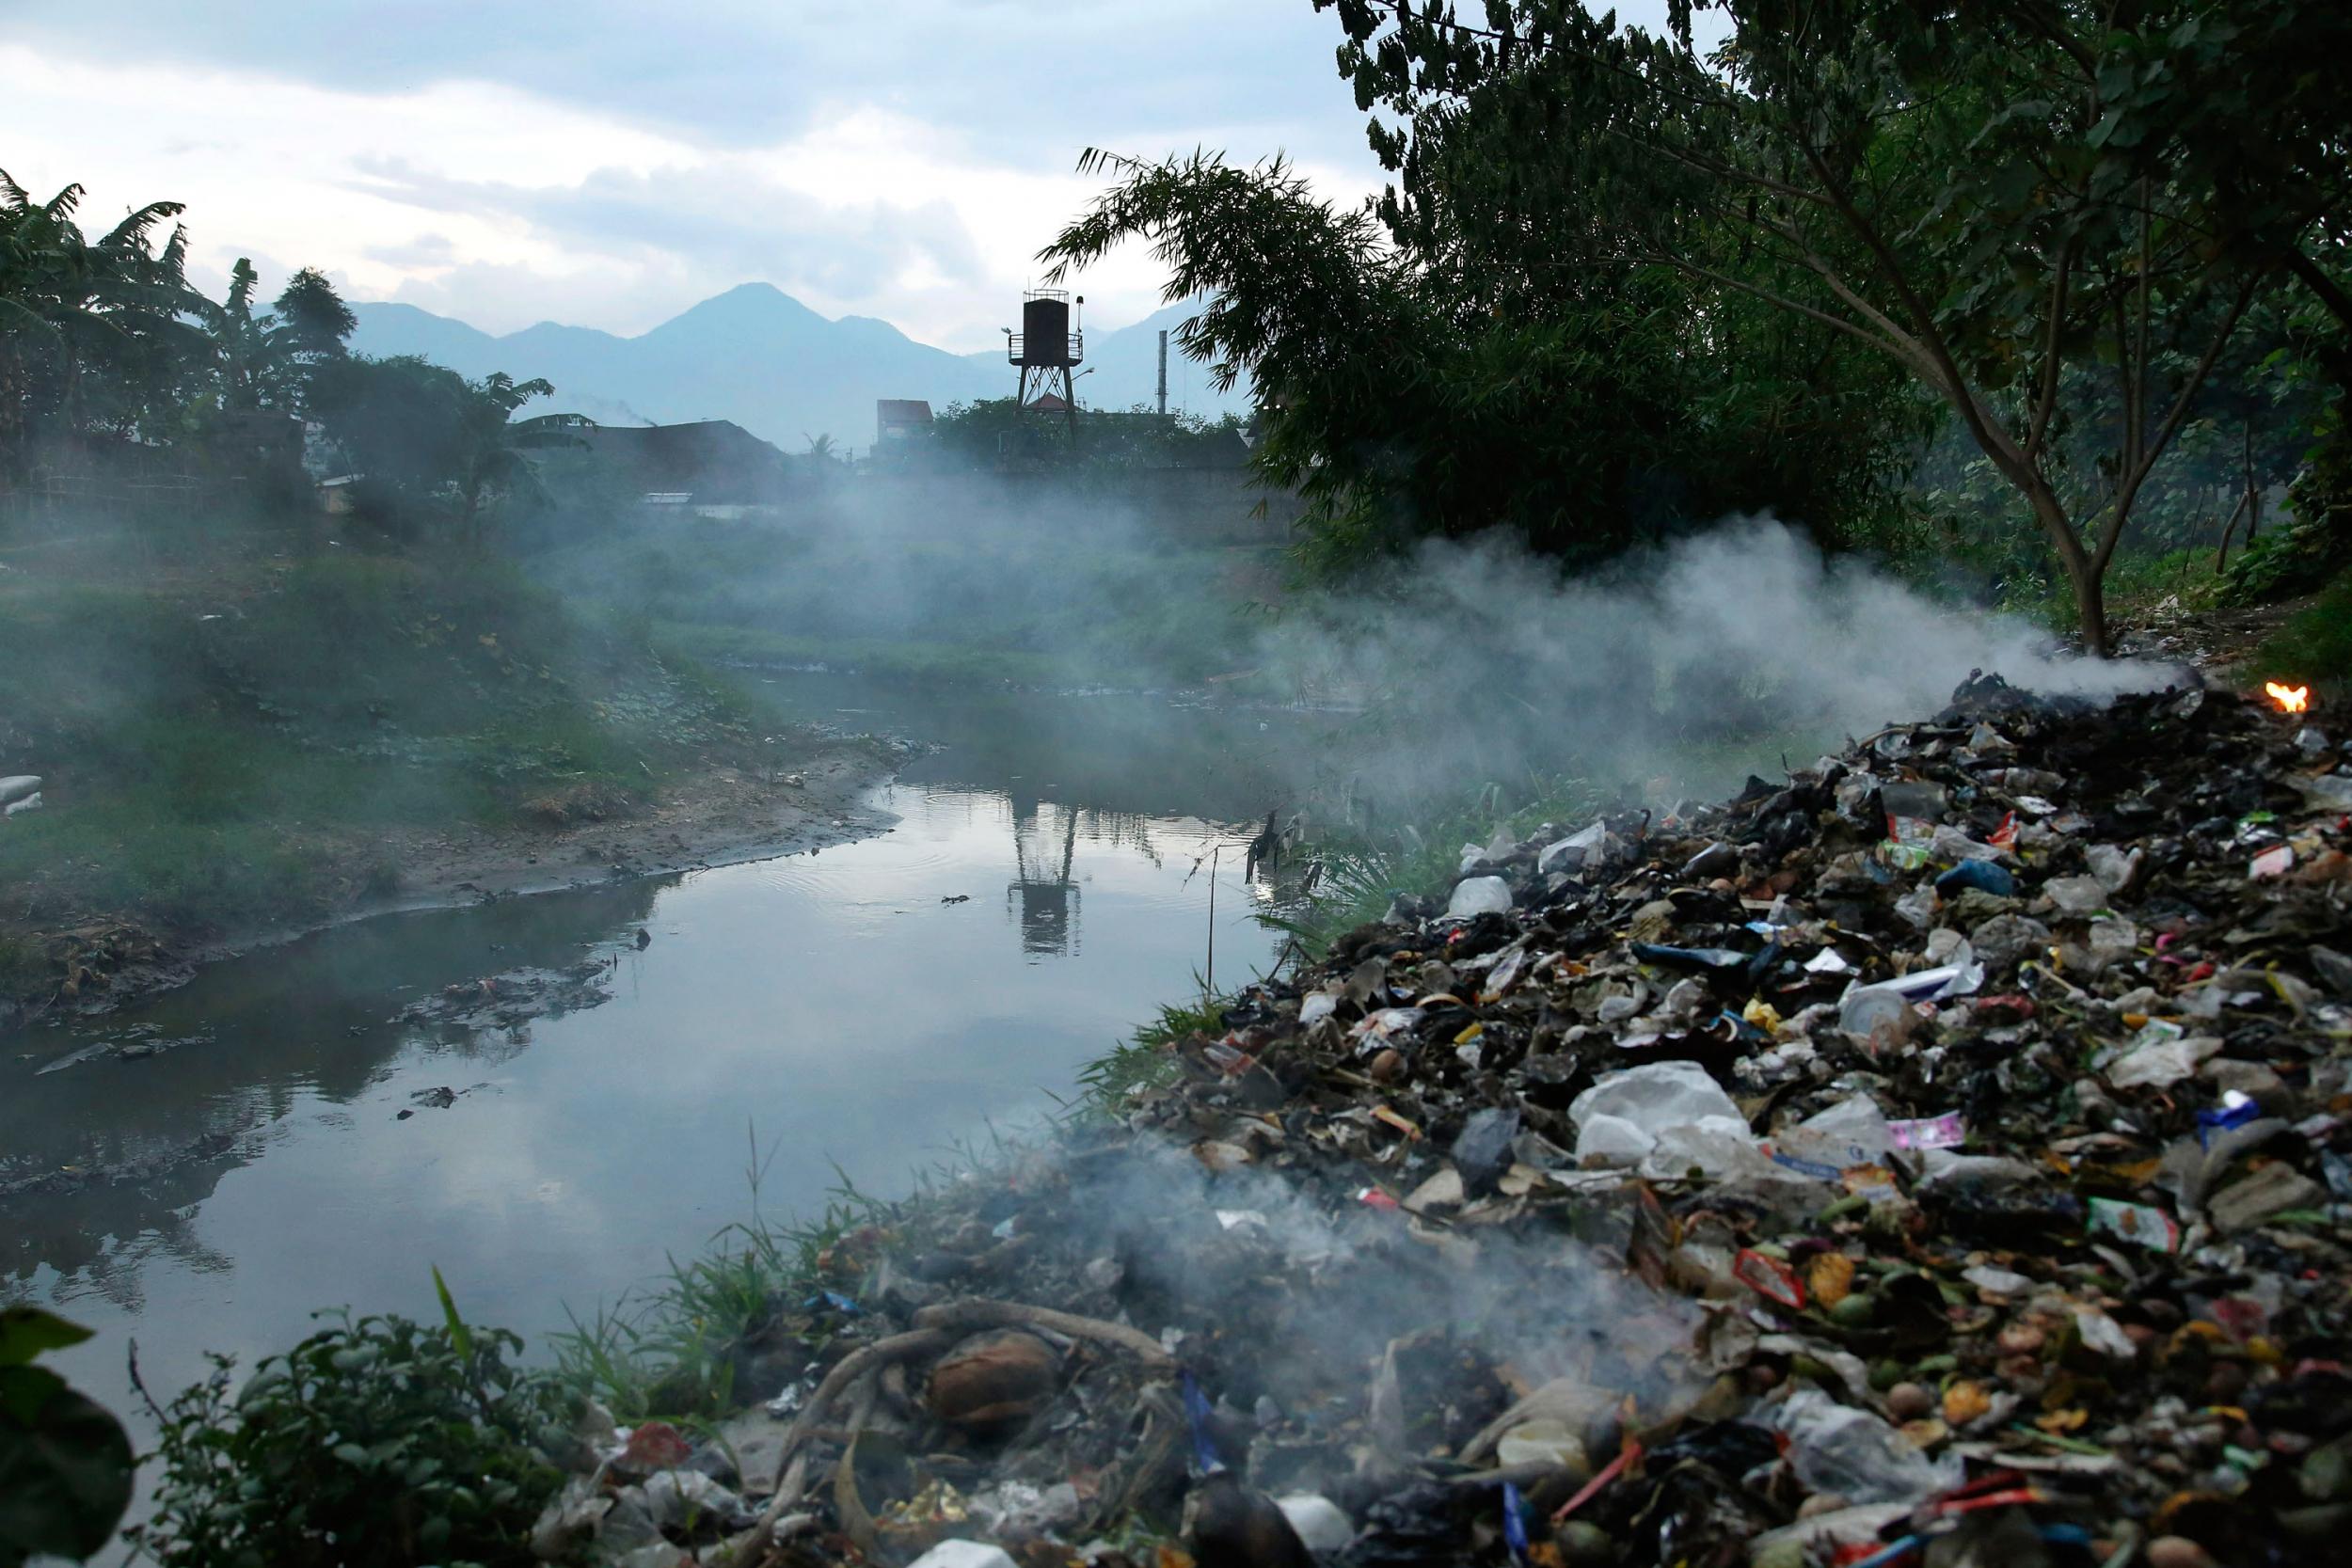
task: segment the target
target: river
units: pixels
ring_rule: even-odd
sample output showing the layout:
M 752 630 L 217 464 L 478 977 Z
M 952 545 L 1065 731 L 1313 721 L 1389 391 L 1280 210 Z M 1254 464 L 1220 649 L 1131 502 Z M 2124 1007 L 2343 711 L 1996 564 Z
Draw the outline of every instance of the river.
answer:
M 437 1316 L 430 1268 L 437 1265 L 469 1319 L 519 1330 L 541 1356 L 548 1333 L 619 1301 L 751 1210 L 750 1166 L 766 1161 L 759 1202 L 770 1216 L 818 1209 L 838 1180 L 890 1196 L 956 1148 L 1051 1111 L 1081 1069 L 1166 1002 L 1198 994 L 1214 930 L 1216 977 L 1229 987 L 1272 959 L 1276 937 L 1254 919 L 1268 891 L 1243 880 L 1240 849 L 1280 796 L 1268 757 L 1306 721 L 1132 697 L 912 696 L 846 677 L 804 674 L 761 684 L 780 713 L 939 743 L 875 797 L 898 823 L 877 837 L 786 858 L 473 908 L 380 917 L 215 965 L 183 989 L 103 1019 L 61 1022 L 0 1041 L 0 1175 L 139 1168 L 139 1177 L 0 1202 L 0 1298 L 40 1303 L 98 1332 L 56 1364 L 145 1433 L 125 1378 L 128 1341 L 159 1395 L 203 1375 L 207 1351 L 249 1357 L 300 1338 L 323 1307 Z M 408 1005 L 496 973 L 605 961 L 604 1002 L 506 1028 L 453 1028 L 401 1016 Z

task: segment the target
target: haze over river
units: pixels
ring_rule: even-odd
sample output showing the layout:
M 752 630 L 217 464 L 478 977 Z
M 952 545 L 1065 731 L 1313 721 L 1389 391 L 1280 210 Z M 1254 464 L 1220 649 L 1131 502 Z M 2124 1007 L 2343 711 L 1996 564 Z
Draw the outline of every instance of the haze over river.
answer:
M 764 863 L 358 924 L 215 966 L 183 990 L 114 1016 L 37 1028 L 6 1040 L 0 1066 L 0 1177 L 141 1164 L 141 1179 L 0 1202 L 0 1298 L 47 1304 L 98 1335 L 57 1359 L 64 1373 L 149 1433 L 124 1377 L 128 1338 L 159 1396 L 202 1375 L 206 1350 L 251 1356 L 294 1343 L 321 1307 L 437 1317 L 428 1265 L 438 1265 L 469 1319 L 520 1330 L 542 1355 L 547 1334 L 617 1300 L 751 1211 L 749 1138 L 772 1154 L 760 1196 L 769 1216 L 820 1210 L 839 1169 L 866 1193 L 894 1196 L 957 1143 L 1050 1111 L 1084 1066 L 1166 1003 L 1199 993 L 1216 845 L 1216 974 L 1228 988 L 1272 959 L 1277 938 L 1252 918 L 1267 893 L 1242 880 L 1242 847 L 1281 795 L 1263 759 L 1296 717 L 1180 708 L 1152 698 L 906 697 L 839 676 L 781 676 L 762 687 L 788 713 L 943 743 L 875 797 L 899 822 L 879 837 Z M 491 974 L 615 958 L 604 1004 L 485 1033 L 400 1020 L 406 1004 Z M 457 1097 L 443 1108 L 415 1099 L 444 1086 Z

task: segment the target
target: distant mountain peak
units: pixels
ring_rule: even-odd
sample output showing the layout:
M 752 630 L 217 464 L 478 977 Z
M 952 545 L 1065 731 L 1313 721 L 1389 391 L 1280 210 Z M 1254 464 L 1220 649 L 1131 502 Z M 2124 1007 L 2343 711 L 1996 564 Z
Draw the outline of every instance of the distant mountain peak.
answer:
M 762 280 L 743 283 L 700 302 L 651 330 L 657 332 L 689 320 L 764 318 L 823 322 L 825 317 L 772 284 Z

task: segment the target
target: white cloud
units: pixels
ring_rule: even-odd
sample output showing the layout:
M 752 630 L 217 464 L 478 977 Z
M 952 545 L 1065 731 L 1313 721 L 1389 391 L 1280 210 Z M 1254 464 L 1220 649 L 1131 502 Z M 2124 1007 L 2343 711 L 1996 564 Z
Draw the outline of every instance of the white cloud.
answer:
M 0 81 L 8 84 L 8 167 L 30 187 L 87 182 L 92 222 L 157 198 L 186 201 L 198 277 L 217 286 L 235 256 L 323 267 L 359 299 L 403 298 L 501 333 L 548 319 L 633 334 L 739 282 L 768 280 L 824 313 L 875 315 L 942 347 L 988 348 L 1037 270 L 1034 255 L 1099 187 L 1072 170 L 1088 144 L 1146 155 L 1206 145 L 1244 162 L 1283 150 L 1333 198 L 1350 202 L 1380 185 L 1350 93 L 1332 67 L 1338 25 L 1304 0 L 885 0 L 846 23 L 829 10 L 740 0 L 687 6 L 648 28 L 641 8 L 602 0 L 388 14 L 366 0 L 224 0 L 219 8 L 120 0 L 105 64 L 88 53 L 87 0 L 10 0 L 12 42 L 0 45 Z M 1109 258 L 1078 282 L 1099 328 L 1136 320 L 1158 306 L 1159 269 L 1137 248 Z M 1627 20 L 1654 22 L 1660 0 L 1635 0 Z
M 358 298 L 402 298 L 501 333 L 548 318 L 632 334 L 743 280 L 767 279 L 825 314 L 880 315 L 918 339 L 956 348 L 985 348 L 1036 271 L 1035 253 L 1096 188 L 1069 170 L 989 161 L 961 135 L 882 107 L 844 103 L 818 115 L 805 135 L 765 148 L 699 145 L 485 82 L 445 82 L 396 92 L 358 92 L 192 65 L 91 66 L 18 46 L 0 48 L 0 76 L 21 85 L 11 171 L 39 190 L 82 180 L 93 223 L 150 198 L 184 200 L 198 277 L 217 281 L 236 255 L 324 267 Z M 1098 322 L 1137 319 L 1157 306 L 1158 270 L 1141 254 L 1116 256 L 1080 282 Z M 140 111 L 90 115 L 90 103 L 146 104 Z M 189 134 L 158 137 L 161 120 Z

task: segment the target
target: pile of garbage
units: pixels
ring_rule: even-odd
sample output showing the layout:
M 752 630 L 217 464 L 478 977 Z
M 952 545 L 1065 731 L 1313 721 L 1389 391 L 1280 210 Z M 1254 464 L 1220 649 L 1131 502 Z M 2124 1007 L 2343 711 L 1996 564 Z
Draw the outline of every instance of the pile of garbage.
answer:
M 820 1260 L 825 1284 L 738 1351 L 738 1386 L 768 1402 L 700 1441 L 658 1425 L 596 1434 L 590 1462 L 542 1521 L 541 1552 L 634 1563 L 1151 1564 L 1879 1565 L 2263 1564 L 2340 1562 L 2352 1519 L 2352 948 L 2348 751 L 2326 722 L 2207 689 L 2125 697 L 2106 707 L 2034 698 L 1991 678 L 1965 684 L 1947 709 L 1710 808 L 1629 812 L 1465 848 L 1458 884 L 1344 936 L 1326 961 L 1240 995 L 1216 1034 L 1174 1042 L 1169 1085 L 845 1238 Z

